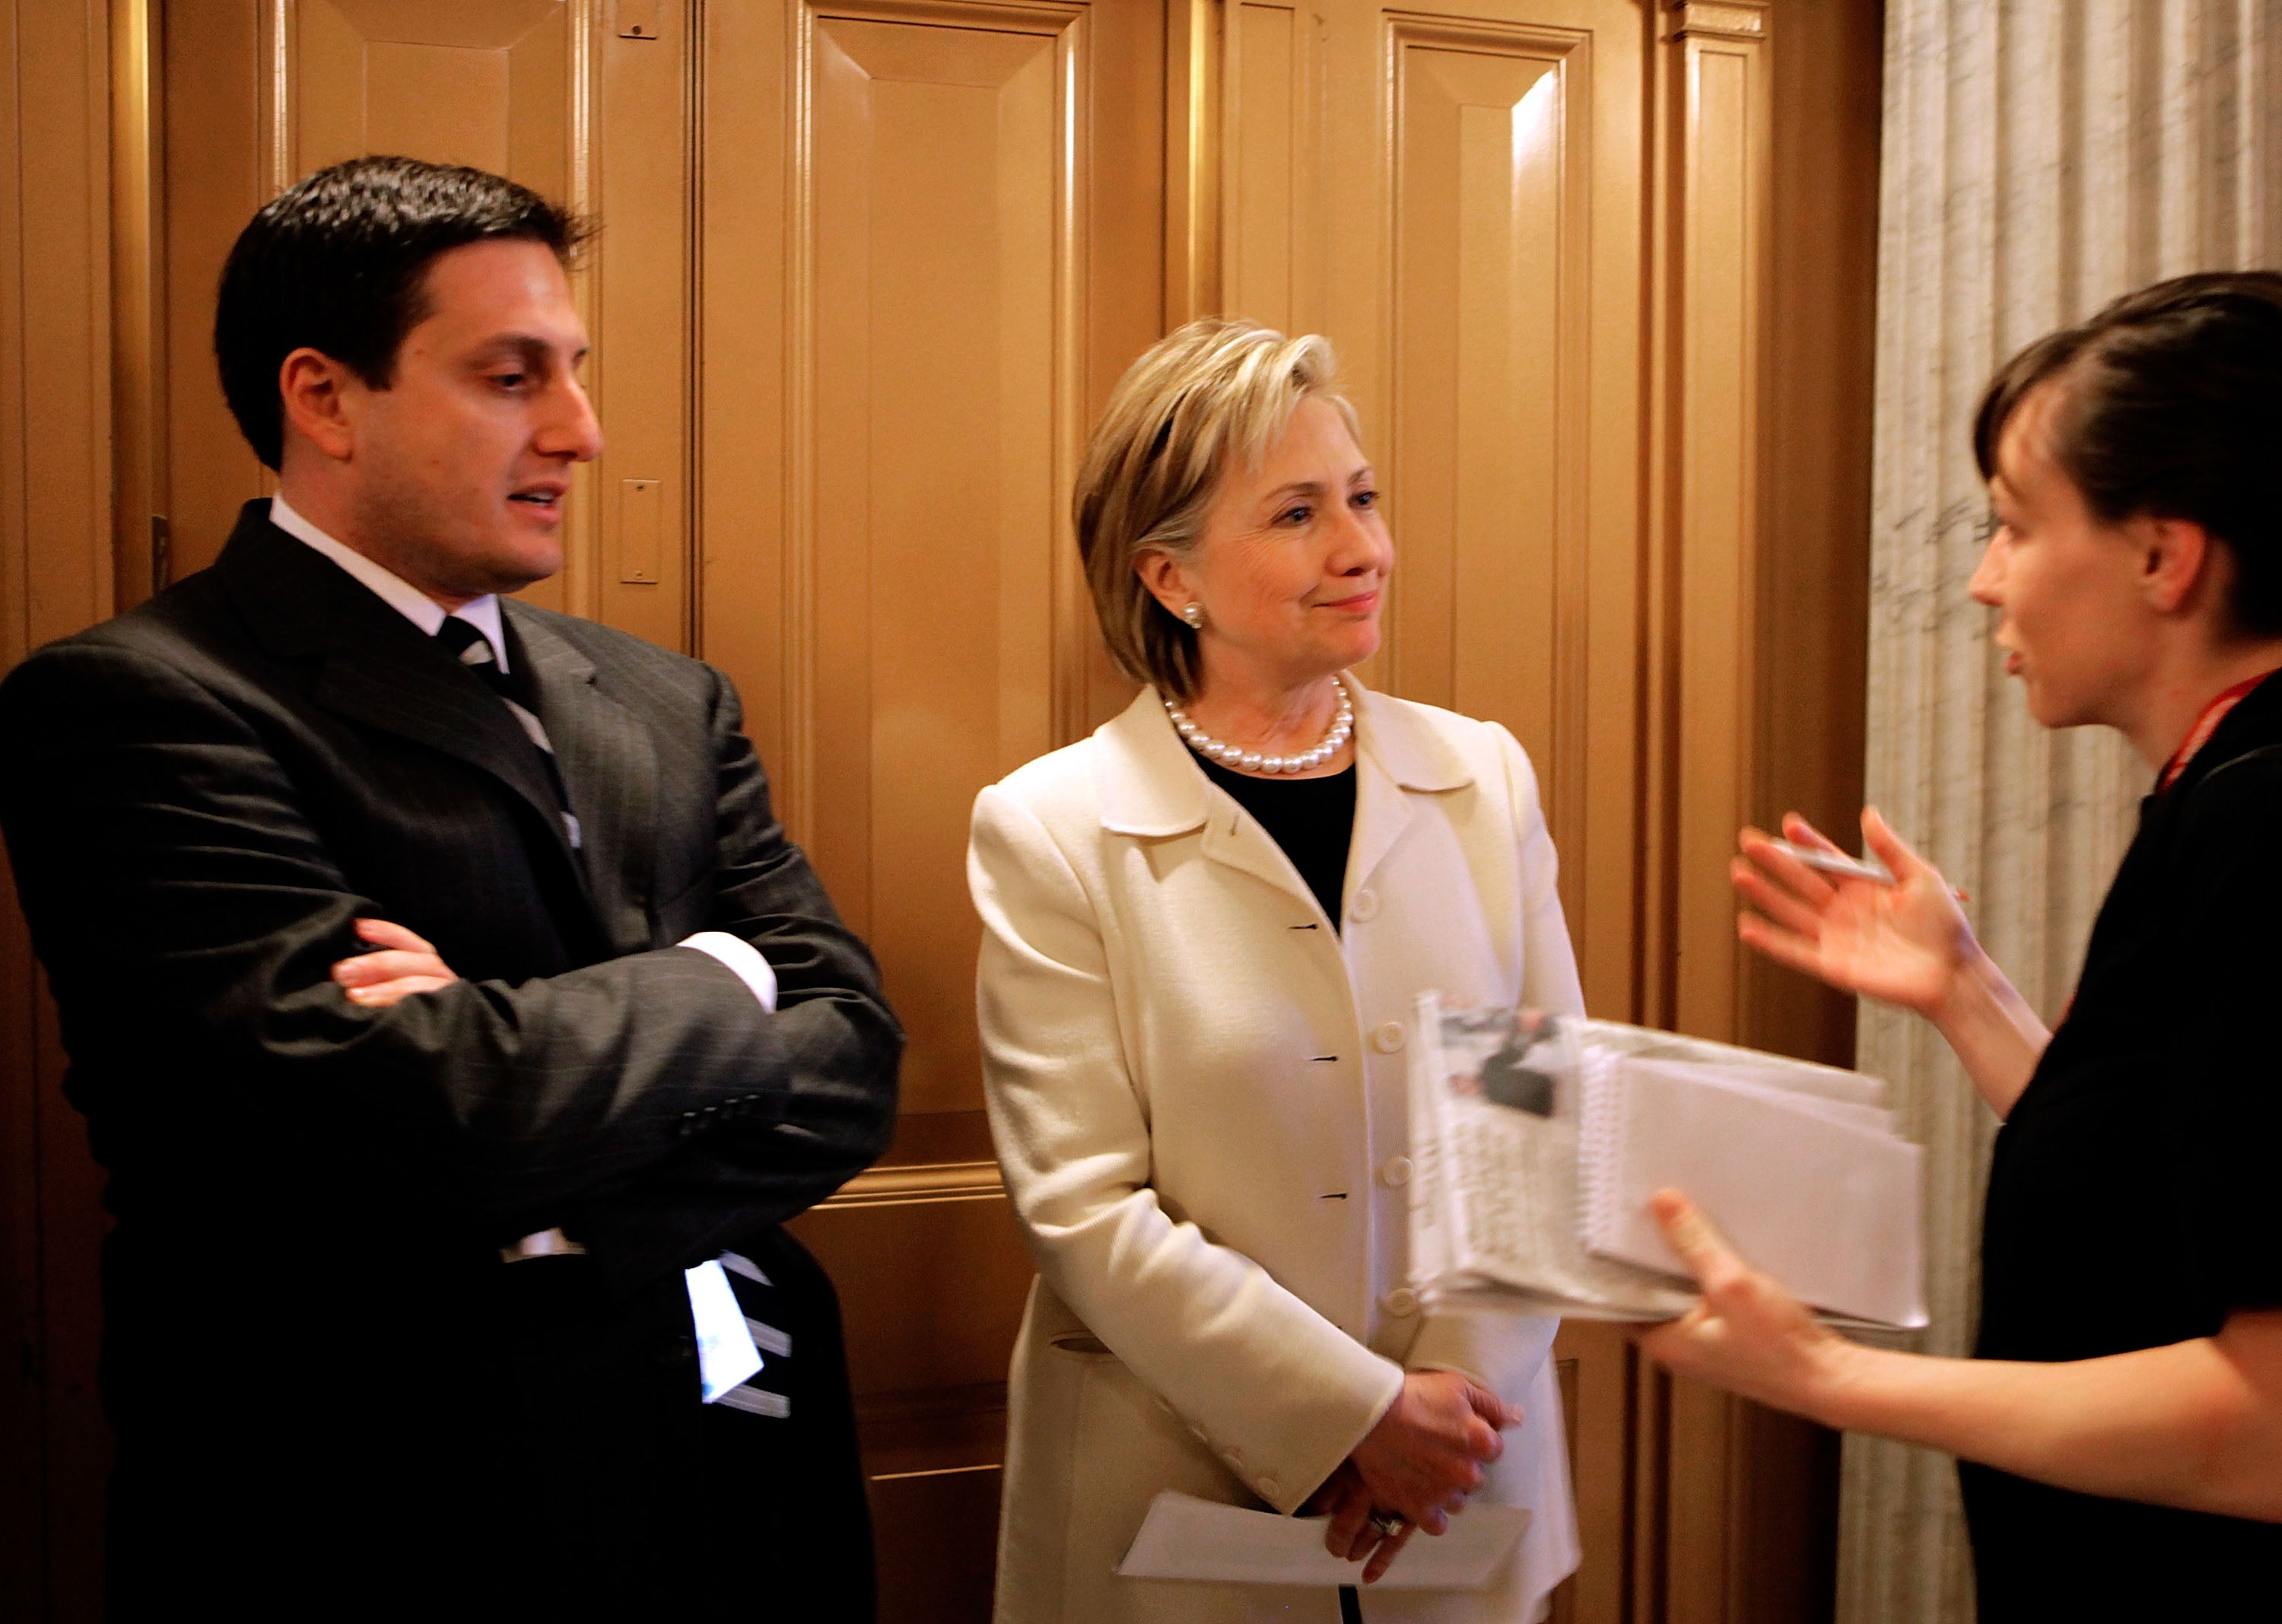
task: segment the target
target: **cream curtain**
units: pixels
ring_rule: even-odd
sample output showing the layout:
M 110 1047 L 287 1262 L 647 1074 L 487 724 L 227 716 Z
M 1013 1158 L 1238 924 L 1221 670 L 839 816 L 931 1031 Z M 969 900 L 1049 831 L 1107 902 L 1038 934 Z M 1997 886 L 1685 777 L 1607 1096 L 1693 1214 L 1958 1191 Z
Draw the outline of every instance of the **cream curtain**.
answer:
M 2112 734 L 2048 734 L 2036 726 L 1989 649 L 1987 614 L 1964 591 L 1981 549 L 1985 504 L 1967 439 L 1972 408 L 1988 373 L 2016 347 L 2133 286 L 2191 269 L 2282 262 L 2282 0 L 1889 0 L 1885 82 L 1867 780 L 1870 799 L 1968 891 L 1982 940 L 2049 1020 L 2065 1006 L 2092 921 L 2133 824 L 2148 775 Z M 1838 1617 L 1842 1624 L 1967 1620 L 1973 1616 L 1968 1553 L 1949 1460 L 1879 1441 L 1849 1437 L 1844 1454 Z M 1978 1218 L 1994 1121 L 1929 1027 L 1866 1005 L 1859 1045 L 1861 1067 L 1892 1080 L 1912 1130 L 1929 1145 L 1932 1327 L 1920 1346 L 1944 1355 L 1965 1350 L 1976 1311 Z

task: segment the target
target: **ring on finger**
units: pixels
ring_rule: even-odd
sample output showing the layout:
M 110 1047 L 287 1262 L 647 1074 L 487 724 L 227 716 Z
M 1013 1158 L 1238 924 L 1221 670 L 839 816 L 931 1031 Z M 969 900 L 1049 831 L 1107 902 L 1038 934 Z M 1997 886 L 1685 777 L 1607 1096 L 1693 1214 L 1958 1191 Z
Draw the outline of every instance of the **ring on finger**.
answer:
M 1400 1537 L 1407 1529 L 1409 1526 L 1405 1519 L 1398 1513 L 1374 1512 L 1370 1519 L 1370 1527 L 1383 1538 L 1391 1539 Z

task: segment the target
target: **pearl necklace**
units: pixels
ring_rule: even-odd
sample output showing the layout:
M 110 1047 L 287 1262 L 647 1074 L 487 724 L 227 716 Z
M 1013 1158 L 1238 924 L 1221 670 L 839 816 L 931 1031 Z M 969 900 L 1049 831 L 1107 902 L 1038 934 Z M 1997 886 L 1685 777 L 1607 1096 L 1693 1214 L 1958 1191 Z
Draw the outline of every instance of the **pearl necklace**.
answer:
M 1194 752 L 1222 765 L 1249 772 L 1274 773 L 1298 773 L 1322 766 L 1339 754 L 1353 734 L 1354 713 L 1352 700 L 1342 681 L 1333 677 L 1339 697 L 1334 719 L 1325 737 L 1312 750 L 1292 755 L 1266 755 L 1215 739 L 1203 730 L 1168 697 L 1161 701 L 1179 735 Z

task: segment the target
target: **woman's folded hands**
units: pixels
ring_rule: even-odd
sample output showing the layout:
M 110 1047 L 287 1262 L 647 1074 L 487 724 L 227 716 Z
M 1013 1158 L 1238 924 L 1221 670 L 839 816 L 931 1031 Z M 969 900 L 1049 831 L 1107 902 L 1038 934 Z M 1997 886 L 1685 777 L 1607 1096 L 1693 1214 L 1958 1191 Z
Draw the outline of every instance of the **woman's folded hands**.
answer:
M 1484 1468 L 1503 1452 L 1501 1432 L 1520 1424 L 1521 1413 L 1460 1371 L 1432 1370 L 1408 1372 L 1395 1402 L 1348 1457 L 1302 1509 L 1313 1514 L 1330 1514 L 1326 1548 L 1350 1562 L 1369 1558 L 1360 1579 L 1375 1583 L 1417 1528 L 1438 1536 L 1484 1480 Z M 1387 1533 L 1385 1524 L 1391 1516 L 1397 1529 Z

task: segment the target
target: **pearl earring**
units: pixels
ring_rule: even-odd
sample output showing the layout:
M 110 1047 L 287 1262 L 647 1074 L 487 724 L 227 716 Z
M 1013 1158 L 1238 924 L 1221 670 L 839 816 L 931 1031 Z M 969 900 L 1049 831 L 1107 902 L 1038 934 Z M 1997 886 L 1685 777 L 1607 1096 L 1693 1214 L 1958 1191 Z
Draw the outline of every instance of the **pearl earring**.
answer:
M 1184 605 L 1179 616 L 1191 629 L 1201 629 L 1206 618 L 1204 607 L 1200 602 L 1191 601 Z

